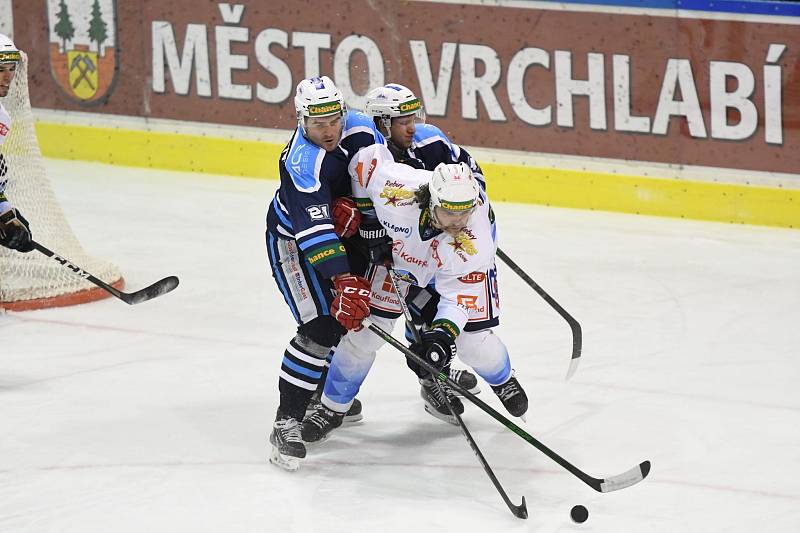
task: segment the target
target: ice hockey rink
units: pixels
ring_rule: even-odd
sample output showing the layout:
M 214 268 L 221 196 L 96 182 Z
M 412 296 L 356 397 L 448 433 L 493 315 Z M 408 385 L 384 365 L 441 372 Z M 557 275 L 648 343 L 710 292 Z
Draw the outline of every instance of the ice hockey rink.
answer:
M 293 335 L 294 321 L 270 277 L 263 239 L 265 209 L 276 182 L 47 160 L 48 173 L 75 233 L 89 252 L 119 264 L 131 291 L 174 273 L 182 282 L 172 294 L 132 307 L 113 299 L 75 307 L 0 315 L 0 531 L 7 532 L 535 532 L 800 532 L 800 231 L 507 204 L 497 204 L 500 246 L 579 321 L 583 328 L 583 360 L 574 378 L 564 382 L 572 344 L 568 325 L 505 265 L 498 265 L 504 316 L 499 330 L 531 402 L 527 423 L 519 424 L 574 465 L 598 478 L 618 474 L 645 460 L 653 461 L 650 476 L 636 486 L 603 495 L 596 492 L 467 401 L 464 419 L 513 502 L 526 497 L 530 519 L 513 518 L 457 428 L 424 413 L 417 383 L 396 349 L 384 347 L 359 396 L 364 403 L 364 422 L 337 430 L 328 441 L 311 448 L 299 472 L 287 473 L 269 464 L 267 439 L 277 404 L 277 376 L 284 346 Z M 571 523 L 569 513 L 575 503 L 587 506 L 590 516 L 584 524 Z M 479 397 L 501 411 L 501 404 L 486 385 Z

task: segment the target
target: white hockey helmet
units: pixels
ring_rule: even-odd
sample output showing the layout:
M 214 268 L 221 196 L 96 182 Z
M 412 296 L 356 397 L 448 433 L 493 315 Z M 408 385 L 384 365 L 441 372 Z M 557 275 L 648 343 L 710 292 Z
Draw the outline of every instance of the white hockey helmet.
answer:
M 480 188 L 468 165 L 463 162 L 456 164 L 448 164 L 440 163 L 434 170 L 429 184 L 430 198 L 430 210 L 431 216 L 436 222 L 435 207 L 439 207 L 453 213 L 460 213 L 472 210 L 477 204 L 480 193 Z
M 388 132 L 391 125 L 391 119 L 395 117 L 414 115 L 417 121 L 424 122 L 425 115 L 422 103 L 411 90 L 402 85 L 391 83 L 384 86 L 375 88 L 369 91 L 366 96 L 365 113 L 371 117 L 380 119 L 382 124 Z
M 299 126 L 304 128 L 304 117 L 323 117 L 341 113 L 344 122 L 347 111 L 343 96 L 330 78 L 326 76 L 303 79 L 297 86 L 294 102 Z
M 21 53 L 10 38 L 4 34 L 0 34 L 0 63 L 17 62 L 21 60 Z

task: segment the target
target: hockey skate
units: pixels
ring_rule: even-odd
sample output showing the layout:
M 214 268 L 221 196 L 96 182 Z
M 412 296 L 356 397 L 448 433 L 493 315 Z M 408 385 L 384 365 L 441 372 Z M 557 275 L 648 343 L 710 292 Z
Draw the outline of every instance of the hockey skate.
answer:
M 449 378 L 472 394 L 479 394 L 480 390 L 476 376 L 467 370 L 458 369 L 451 367 L 449 373 Z M 459 391 L 453 390 L 453 394 L 460 395 Z
M 301 435 L 304 442 L 311 443 L 315 443 L 323 441 L 329 436 L 331 431 L 341 426 L 346 415 L 334 411 L 319 403 L 317 409 L 304 419 L 301 425 Z
M 344 424 L 352 424 L 360 421 L 363 419 L 362 408 L 362 404 L 359 399 L 355 398 L 351 406 L 345 415 L 343 421 Z M 324 407 L 318 397 L 314 397 L 307 407 L 305 413 L 306 418 L 312 415 L 316 411 Z
M 272 445 L 272 449 L 270 455 L 269 462 L 289 471 L 294 471 L 298 470 L 300 464 L 299 459 L 305 458 L 306 454 L 306 448 L 301 438 L 300 425 L 297 419 L 289 417 L 282 417 L 275 420 L 272 433 L 270 435 L 269 440 Z
M 446 405 L 444 395 L 446 395 L 455 412 L 459 415 L 463 414 L 464 410 L 463 404 L 459 398 L 455 396 L 450 388 L 445 384 L 441 382 L 441 387 L 437 387 L 432 378 L 419 379 L 421 386 L 421 396 L 425 403 L 424 407 L 426 411 L 433 416 L 454 425 L 458 425 L 457 421 Z
M 524 416 L 528 408 L 528 399 L 525 392 L 514 375 L 513 370 L 511 376 L 506 382 L 496 386 L 491 386 L 492 389 L 499 398 L 508 412 L 513 416 L 522 418 L 525 420 Z

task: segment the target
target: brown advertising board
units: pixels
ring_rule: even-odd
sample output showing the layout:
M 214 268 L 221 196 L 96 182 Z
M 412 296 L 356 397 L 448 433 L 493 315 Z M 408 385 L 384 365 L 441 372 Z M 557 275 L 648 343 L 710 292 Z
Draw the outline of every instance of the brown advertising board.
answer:
M 800 25 L 795 21 L 760 22 L 557 10 L 523 7 L 385 0 L 301 0 L 285 3 L 248 1 L 225 3 L 195 0 L 99 2 L 101 14 L 89 12 L 93 2 L 74 0 L 51 0 L 13 4 L 16 43 L 31 56 L 31 100 L 38 107 L 271 128 L 293 128 L 295 120 L 292 99 L 296 83 L 305 76 L 331 74 L 352 107 L 359 107 L 369 86 L 391 82 L 405 83 L 423 98 L 429 119 L 460 144 L 522 151 L 792 173 L 800 169 Z

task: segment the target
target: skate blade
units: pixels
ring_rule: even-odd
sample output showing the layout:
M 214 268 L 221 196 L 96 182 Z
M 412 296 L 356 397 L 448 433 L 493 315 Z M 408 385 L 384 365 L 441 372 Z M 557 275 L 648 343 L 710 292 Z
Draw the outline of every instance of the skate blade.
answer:
M 361 422 L 363 419 L 363 414 L 360 413 L 356 415 L 345 416 L 343 420 L 343 424 L 355 424 Z
M 424 407 L 425 411 L 434 417 L 438 419 L 449 423 L 453 425 L 459 425 L 455 417 L 451 415 L 445 415 L 439 412 L 425 402 Z
M 300 461 L 298 458 L 284 455 L 281 454 L 277 448 L 273 445 L 269 459 L 270 463 L 279 467 L 287 471 L 293 472 L 298 470 L 300 466 Z

